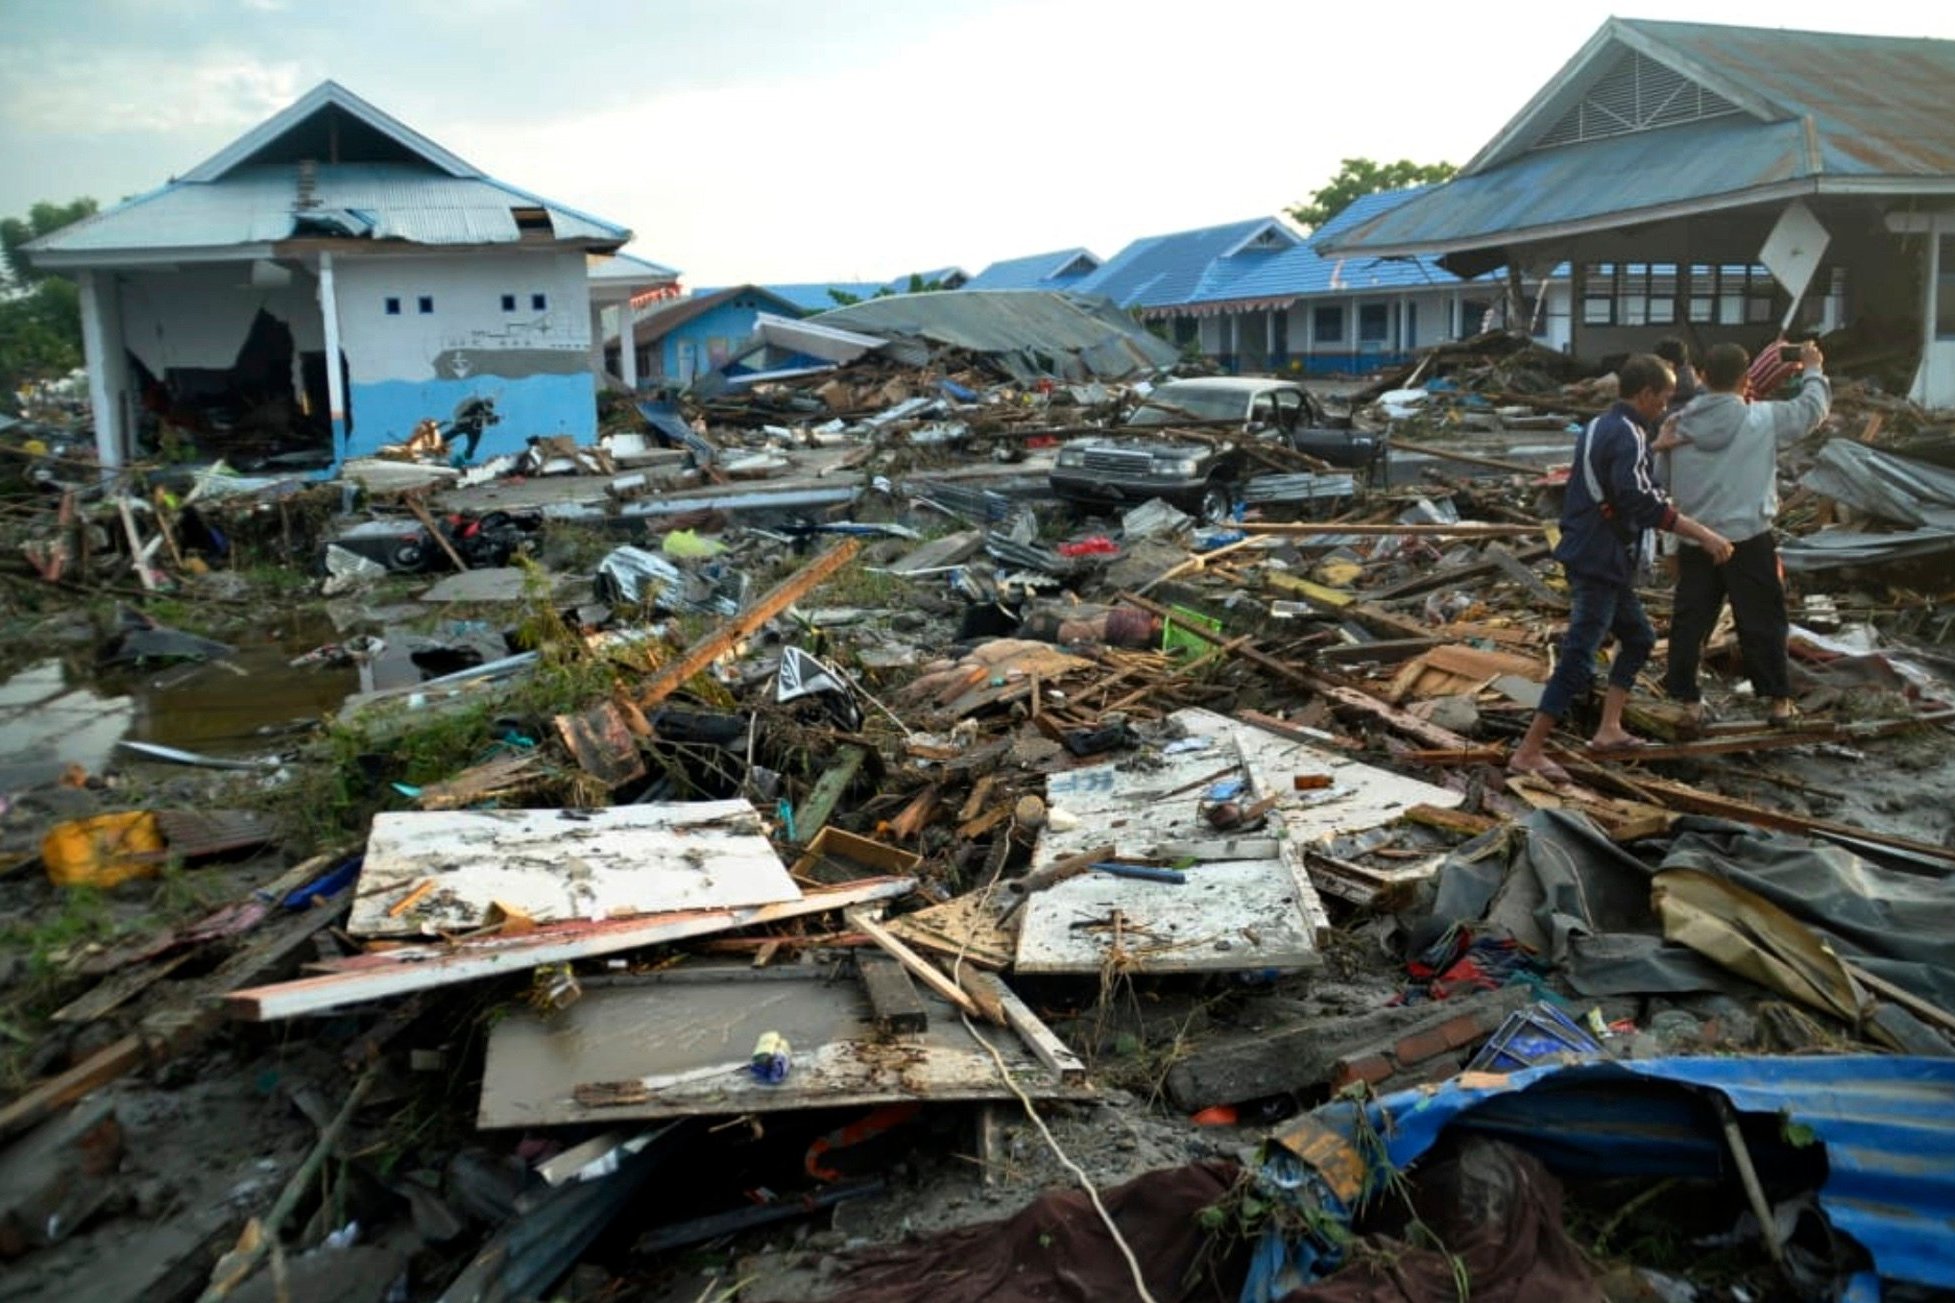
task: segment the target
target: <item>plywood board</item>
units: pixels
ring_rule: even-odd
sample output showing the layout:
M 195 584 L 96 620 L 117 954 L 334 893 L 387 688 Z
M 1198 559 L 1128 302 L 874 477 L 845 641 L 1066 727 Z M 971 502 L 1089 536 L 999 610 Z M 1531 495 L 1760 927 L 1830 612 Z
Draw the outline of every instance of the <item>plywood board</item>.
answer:
M 1108 966 L 1146 973 L 1314 968 L 1321 962 L 1314 939 L 1322 911 L 1310 883 L 1280 859 L 1209 862 L 1186 870 L 1186 883 L 1175 885 L 1088 874 L 1057 885 L 1029 899 L 1023 910 L 1014 971 L 1023 974 L 1100 972 Z M 1109 922 L 1118 914 L 1118 930 Z
M 1196 860 L 1179 886 L 1094 875 L 1073 879 L 1028 899 L 1014 957 L 1016 970 L 1029 973 L 1097 972 L 1110 962 L 1148 972 L 1310 968 L 1319 962 L 1316 943 L 1329 921 L 1310 876 L 1303 849 L 1391 822 L 1415 804 L 1454 807 L 1464 799 L 1457 793 L 1355 761 L 1343 753 L 1293 741 L 1204 710 L 1186 709 L 1171 716 L 1189 737 L 1207 745 L 1163 758 L 1157 768 L 1122 762 L 1073 769 L 1047 778 L 1047 805 L 1079 816 L 1078 827 L 1043 833 L 1033 856 L 1034 869 L 1097 844 L 1114 843 L 1122 856 Z M 1276 797 L 1267 825 L 1252 832 L 1226 834 L 1213 829 L 1202 814 L 1203 797 L 1224 773 L 1246 780 L 1240 804 Z M 1296 792 L 1297 775 L 1327 776 L 1330 786 Z M 1120 935 L 1104 924 L 1118 915 Z
M 588 811 L 542 810 L 383 812 L 374 818 L 349 928 L 357 936 L 429 935 L 473 930 L 491 922 L 491 907 L 500 902 L 542 923 L 773 903 L 795 899 L 800 893 L 763 833 L 757 812 L 743 800 L 622 806 Z
M 478 1118 L 484 1129 L 882 1104 L 914 1100 L 943 1101 L 1011 1098 L 1010 1088 L 952 1007 L 927 991 L 920 993 L 930 1013 L 927 1032 L 888 1036 L 875 1031 L 871 1009 L 858 984 L 795 969 L 759 970 L 742 967 L 589 983 L 581 1000 L 554 1015 L 525 1010 L 499 1021 L 490 1032 Z M 1035 1098 L 1090 1097 L 1084 1088 L 1065 1085 L 1007 1029 L 986 1028 L 985 1036 L 1003 1055 L 1014 1078 Z M 760 1083 L 746 1069 L 758 1038 L 770 1030 L 786 1037 L 791 1050 L 789 1076 L 776 1086 Z

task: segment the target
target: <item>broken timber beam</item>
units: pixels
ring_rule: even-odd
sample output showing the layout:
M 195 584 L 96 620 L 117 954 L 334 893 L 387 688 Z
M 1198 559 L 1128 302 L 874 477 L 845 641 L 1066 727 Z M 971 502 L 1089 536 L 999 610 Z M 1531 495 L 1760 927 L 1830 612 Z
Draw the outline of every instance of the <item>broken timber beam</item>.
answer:
M 1021 1038 L 1040 1060 L 1057 1075 L 1062 1084 L 1082 1084 L 1086 1078 L 1085 1066 L 1072 1051 L 1037 1015 L 1032 1009 L 994 973 L 974 972 L 966 980 L 986 991 L 1001 1007 L 1007 1024 Z
M 1390 445 L 1392 450 L 1415 453 L 1464 464 L 1531 476 L 1540 476 L 1545 472 L 1545 467 L 1447 449 L 1436 445 L 1416 443 L 1393 438 Z
M 1313 677 L 1264 653 L 1252 642 L 1239 642 L 1232 653 L 1269 672 L 1303 687 L 1313 689 Z M 1238 641 L 1212 632 L 1195 621 L 1175 626 L 1217 647 L 1226 647 Z M 1164 619 L 1171 618 L 1171 613 L 1165 608 L 1132 592 L 1121 592 L 1119 598 Z
M 1955 849 L 1873 831 L 1838 822 L 1788 814 L 1732 798 L 1708 794 L 1682 784 L 1641 776 L 1637 786 L 1674 810 L 1726 818 L 1767 828 L 1880 846 L 1955 864 Z M 1578 763 L 1569 767 L 1581 773 L 1594 772 L 1594 766 Z
M 928 1011 L 905 969 L 895 960 L 879 956 L 862 956 L 856 962 L 858 977 L 870 1004 L 875 1025 L 884 1033 L 922 1033 L 928 1028 Z
M 1472 539 L 1540 536 L 1546 527 L 1474 522 L 1454 524 L 1428 524 L 1365 523 L 1343 524 L 1312 522 L 1245 522 L 1237 527 L 1252 535 L 1278 535 L 1296 537 L 1322 536 L 1403 536 Z
M 844 910 L 844 918 L 851 928 L 866 934 L 886 952 L 939 995 L 966 1013 L 981 1017 L 985 1016 L 983 1009 L 951 979 L 858 907 Z
M 470 568 L 466 561 L 458 552 L 433 519 L 418 497 L 412 494 L 402 494 L 402 501 L 428 532 L 453 564 L 458 572 L 467 572 Z
M 835 762 L 823 770 L 804 802 L 793 812 L 793 841 L 805 846 L 827 822 L 842 797 L 861 769 L 867 758 L 867 749 L 856 745 L 846 745 L 837 752 Z
M 798 570 L 740 614 L 694 644 L 676 660 L 663 667 L 636 698 L 641 709 L 657 705 L 741 641 L 765 625 L 856 557 L 861 547 L 855 539 L 846 539 Z

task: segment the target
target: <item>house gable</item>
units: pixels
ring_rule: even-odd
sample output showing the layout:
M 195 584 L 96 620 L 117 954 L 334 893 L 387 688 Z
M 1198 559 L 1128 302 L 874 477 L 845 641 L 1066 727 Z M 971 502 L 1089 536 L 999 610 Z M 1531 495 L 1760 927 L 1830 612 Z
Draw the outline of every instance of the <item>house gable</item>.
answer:
M 1739 105 L 1643 52 L 1616 46 L 1613 63 L 1605 67 L 1580 99 L 1532 142 L 1529 148 L 1541 149 L 1744 112 Z
M 1791 116 L 1784 106 L 1662 39 L 1662 25 L 1610 18 L 1549 83 L 1459 172 L 1465 178 L 1491 169 L 1528 152 L 1741 114 L 1768 122 Z
M 481 178 L 480 170 L 330 79 L 179 178 L 186 182 L 215 182 L 242 166 L 274 164 L 407 163 L 456 177 Z

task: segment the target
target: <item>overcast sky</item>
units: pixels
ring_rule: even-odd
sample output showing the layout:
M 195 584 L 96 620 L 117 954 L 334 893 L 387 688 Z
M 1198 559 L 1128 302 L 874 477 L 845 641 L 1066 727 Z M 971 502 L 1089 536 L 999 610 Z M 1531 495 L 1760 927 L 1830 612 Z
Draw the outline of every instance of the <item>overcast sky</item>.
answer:
M 1345 156 L 1464 163 L 1619 7 L 1627 16 L 1955 38 L 1955 6 L 1912 0 L 1746 4 L 1652 0 L 1320 5 L 1294 0 L 822 0 L 658 0 L 580 7 L 510 0 L 0 0 L 0 214 L 19 213 L 36 200 L 92 195 L 106 204 L 163 183 L 328 77 L 335 79 L 497 177 L 633 228 L 632 252 L 683 270 L 686 284 L 876 279 L 953 263 L 974 273 L 994 259 L 1083 245 L 1106 257 L 1139 236 L 1275 213 L 1324 183 Z

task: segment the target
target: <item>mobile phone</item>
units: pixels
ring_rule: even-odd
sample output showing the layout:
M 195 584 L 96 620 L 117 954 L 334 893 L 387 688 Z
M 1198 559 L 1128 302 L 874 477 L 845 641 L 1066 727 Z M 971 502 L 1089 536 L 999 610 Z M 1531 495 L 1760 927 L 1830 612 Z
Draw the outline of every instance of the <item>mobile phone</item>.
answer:
M 1802 360 L 1803 354 L 1803 345 L 1787 344 L 1779 347 L 1778 354 L 1780 362 L 1798 362 Z

